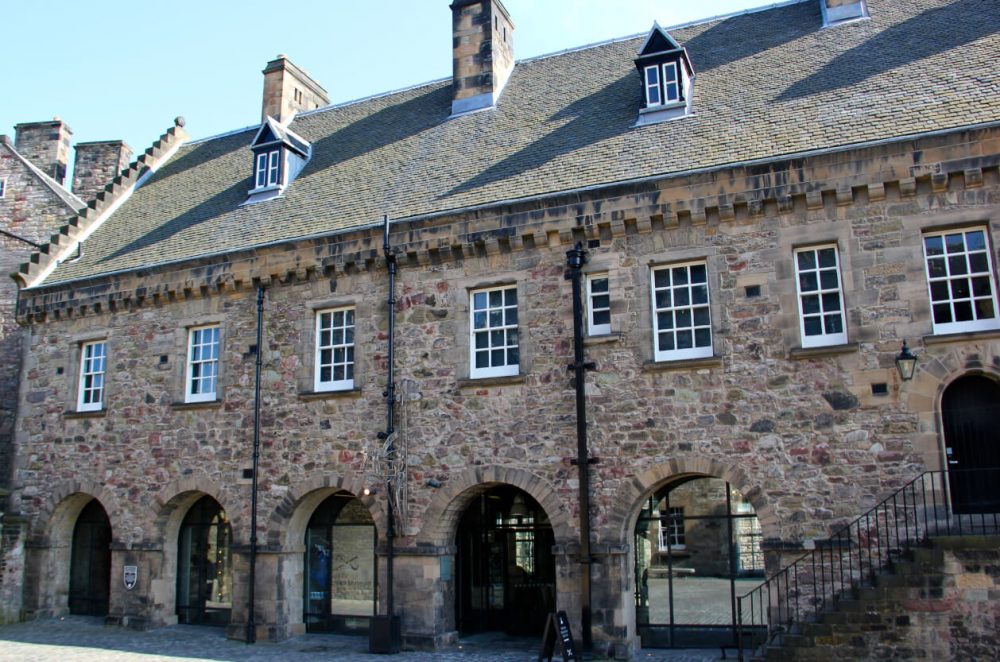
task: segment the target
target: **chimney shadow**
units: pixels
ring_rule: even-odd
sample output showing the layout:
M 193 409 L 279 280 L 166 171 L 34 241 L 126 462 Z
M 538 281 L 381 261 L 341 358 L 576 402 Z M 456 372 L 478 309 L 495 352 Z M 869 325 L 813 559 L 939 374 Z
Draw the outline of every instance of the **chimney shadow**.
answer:
M 955 57 L 961 57 L 960 47 L 1000 31 L 1000 11 L 995 0 L 958 0 L 946 6 L 928 10 L 901 23 L 888 28 L 862 43 L 836 57 L 816 73 L 792 84 L 776 97 L 776 101 L 790 101 L 849 87 L 891 70 L 943 52 L 955 50 Z M 942 73 L 929 69 L 927 78 L 936 78 Z
M 638 114 L 639 91 L 638 76 L 633 70 L 587 97 L 578 99 L 552 115 L 548 121 L 557 122 L 569 118 L 568 122 L 553 129 L 536 140 L 437 197 L 442 199 L 531 172 L 566 154 L 573 152 L 583 146 L 592 145 L 630 131 L 634 127 Z

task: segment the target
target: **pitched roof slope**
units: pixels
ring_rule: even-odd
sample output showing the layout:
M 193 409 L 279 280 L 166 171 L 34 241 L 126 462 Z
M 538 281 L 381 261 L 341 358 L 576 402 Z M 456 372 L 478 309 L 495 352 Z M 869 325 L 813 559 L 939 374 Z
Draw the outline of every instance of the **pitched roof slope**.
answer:
M 635 128 L 642 91 L 633 61 L 646 35 L 519 62 L 495 110 L 449 119 L 450 81 L 434 82 L 408 90 L 307 113 L 292 122 L 292 129 L 313 144 L 313 158 L 280 199 L 241 207 L 253 182 L 249 146 L 254 129 L 185 146 L 88 241 L 82 260 L 60 266 L 45 284 L 335 231 L 376 222 L 384 212 L 397 219 L 602 184 L 681 172 L 1000 120 L 1000 13 L 994 0 L 869 0 L 871 19 L 823 30 L 818 1 L 806 1 L 671 30 L 671 35 L 689 51 L 696 73 L 692 117 Z

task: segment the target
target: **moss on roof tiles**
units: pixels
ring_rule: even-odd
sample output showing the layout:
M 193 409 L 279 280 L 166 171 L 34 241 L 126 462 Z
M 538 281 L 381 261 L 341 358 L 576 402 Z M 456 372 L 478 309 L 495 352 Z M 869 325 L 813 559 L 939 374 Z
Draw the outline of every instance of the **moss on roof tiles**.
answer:
M 313 158 L 281 198 L 243 206 L 253 181 L 250 147 L 254 129 L 185 146 L 86 242 L 82 260 L 61 265 L 46 284 L 336 231 L 377 222 L 383 214 L 402 218 L 637 178 L 668 175 L 685 171 L 1000 120 L 1000 69 L 994 60 L 1000 49 L 1000 17 L 995 0 L 869 0 L 871 19 L 823 30 L 817 2 L 809 1 L 670 31 L 689 52 L 696 71 L 692 117 L 635 128 L 642 91 L 633 60 L 645 37 L 622 40 L 518 63 L 496 109 L 450 119 L 450 81 L 440 81 L 396 93 L 309 113 L 295 120 L 290 128 L 313 144 Z

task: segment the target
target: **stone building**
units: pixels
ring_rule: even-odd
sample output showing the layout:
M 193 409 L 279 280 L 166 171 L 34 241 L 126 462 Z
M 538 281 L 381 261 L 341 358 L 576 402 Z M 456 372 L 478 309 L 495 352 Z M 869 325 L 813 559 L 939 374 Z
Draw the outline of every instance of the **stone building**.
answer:
M 110 622 L 146 629 L 176 622 L 222 624 L 234 636 L 280 639 L 306 631 L 365 632 L 375 614 L 399 615 L 404 647 L 442 647 L 459 634 L 493 629 L 537 636 L 549 611 L 566 610 L 577 633 L 589 616 L 595 649 L 622 655 L 664 643 L 670 613 L 691 642 L 731 636 L 732 596 L 925 470 L 1000 464 L 988 426 L 1000 375 L 995 242 L 1000 231 L 1000 17 L 993 0 L 802 0 L 520 61 L 513 59 L 513 21 L 498 0 L 454 1 L 454 78 L 335 106 L 307 73 L 280 56 L 266 66 L 262 124 L 194 142 L 173 126 L 115 191 L 115 203 L 76 218 L 19 269 L 19 320 L 27 334 L 11 510 L 26 520 L 23 616 L 104 613 Z M 573 294 L 566 254 L 585 250 L 583 273 L 586 426 L 577 427 Z M 893 362 L 905 340 L 920 358 L 913 381 L 902 382 Z M 995 488 L 987 486 L 969 498 L 995 504 Z M 590 445 L 578 463 L 581 427 Z M 579 497 L 581 465 L 590 489 Z
M 75 174 L 72 190 L 65 186 L 72 131 L 62 120 L 56 118 L 51 121 L 24 123 L 15 126 L 15 142 L 5 135 L 0 135 L 0 273 L 11 274 L 67 222 L 86 206 L 86 202 L 127 163 L 131 151 L 120 141 L 76 144 Z M 10 483 L 10 462 L 14 432 L 22 349 L 20 328 L 15 319 L 17 284 L 5 278 L 0 285 L 0 514 L 6 510 L 5 503 Z M 0 550 L 6 550 L 20 530 L 17 518 L 6 519 L 6 543 L 0 543 Z M 4 560 L 3 573 L 8 576 L 7 568 L 18 565 L 15 560 Z M 16 609 L 10 612 L 4 609 L 0 620 L 18 616 Z M 19 603 L 2 599 L 5 607 Z M 5 578 L 0 578 L 0 586 L 6 586 Z

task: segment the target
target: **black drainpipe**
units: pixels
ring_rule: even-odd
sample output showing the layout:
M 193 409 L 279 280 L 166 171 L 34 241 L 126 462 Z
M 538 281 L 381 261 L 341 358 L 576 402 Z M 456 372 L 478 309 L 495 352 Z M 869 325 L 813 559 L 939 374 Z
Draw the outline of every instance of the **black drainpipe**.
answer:
M 395 430 L 394 423 L 395 384 L 394 379 L 395 302 L 394 293 L 397 265 L 396 256 L 391 250 L 389 239 L 389 219 L 385 214 L 383 250 L 388 269 L 388 280 L 387 311 L 388 315 L 387 382 L 384 393 L 386 404 L 387 419 L 385 432 L 379 433 L 378 438 L 389 443 L 385 448 L 386 466 L 390 467 L 396 462 L 394 442 L 392 436 Z M 394 519 L 395 477 L 390 470 L 385 483 L 387 511 L 386 536 L 387 547 L 386 560 L 386 605 L 388 645 L 378 652 L 397 653 L 400 649 L 398 622 L 394 612 L 394 548 L 395 526 Z
M 248 613 L 246 633 L 246 644 L 254 644 L 256 640 L 255 631 L 255 586 L 257 543 L 258 485 L 258 469 L 260 450 L 260 412 L 261 404 L 260 391 L 262 358 L 264 286 L 259 285 L 257 295 L 257 322 L 254 405 L 253 449 L 252 458 L 251 519 L 249 574 Z
M 573 463 L 578 466 L 579 482 L 580 542 L 581 584 L 581 609 L 582 653 L 583 659 L 592 659 L 591 576 L 592 560 L 590 542 L 589 464 L 596 462 L 596 458 L 588 458 L 585 388 L 585 374 L 587 370 L 595 370 L 594 362 L 586 362 L 584 356 L 584 314 L 582 280 L 582 267 L 586 262 L 587 252 L 579 241 L 575 247 L 566 253 L 568 270 L 566 277 L 572 281 L 574 334 L 574 363 L 569 367 L 574 370 L 577 432 L 577 458 Z

